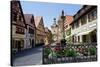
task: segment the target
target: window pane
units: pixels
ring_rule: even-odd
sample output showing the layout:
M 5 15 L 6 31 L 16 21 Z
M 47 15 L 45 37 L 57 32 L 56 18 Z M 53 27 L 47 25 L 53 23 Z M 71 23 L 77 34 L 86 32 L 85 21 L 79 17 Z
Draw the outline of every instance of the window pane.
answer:
M 76 28 L 80 27 L 79 26 L 79 22 L 77 20 L 76 24 Z
M 85 16 L 81 18 L 81 25 L 82 25 L 86 24 L 87 20 L 86 22 L 87 17 Z
M 88 14 L 88 21 L 90 22 L 96 19 L 97 17 L 97 11 L 95 10 L 96 11 L 92 11 L 92 12 Z
M 95 19 L 97 18 L 97 11 L 95 11 L 93 12 L 94 16 L 94 20 Z

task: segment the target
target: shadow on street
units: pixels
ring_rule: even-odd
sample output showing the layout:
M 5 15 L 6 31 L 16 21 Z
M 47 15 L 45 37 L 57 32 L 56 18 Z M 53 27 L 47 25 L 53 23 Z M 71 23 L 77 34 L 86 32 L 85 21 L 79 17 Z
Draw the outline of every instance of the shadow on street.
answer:
M 37 47 L 24 50 L 21 51 L 14 54 L 13 53 L 14 58 L 22 57 L 33 54 L 37 53 L 42 52 L 42 46 Z

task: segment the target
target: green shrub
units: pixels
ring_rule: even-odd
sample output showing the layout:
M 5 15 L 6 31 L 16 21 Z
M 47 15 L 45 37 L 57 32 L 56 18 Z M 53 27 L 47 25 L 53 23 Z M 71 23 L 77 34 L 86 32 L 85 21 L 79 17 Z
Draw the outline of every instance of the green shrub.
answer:
M 74 49 L 66 48 L 64 51 L 65 56 L 69 57 L 73 57 L 77 56 L 77 55 L 76 51 L 72 50 Z
M 57 57 L 63 57 L 64 55 L 64 54 L 63 50 L 59 50 L 61 51 L 55 52 L 57 53 Z
M 48 55 L 48 57 L 53 59 L 57 58 L 57 53 L 53 51 L 49 53 L 51 54 Z
M 49 57 L 47 56 L 51 53 L 51 49 L 47 47 L 44 49 L 44 56 L 47 57 Z
M 89 49 L 90 55 L 95 55 L 96 53 L 96 48 L 92 47 L 90 48 Z

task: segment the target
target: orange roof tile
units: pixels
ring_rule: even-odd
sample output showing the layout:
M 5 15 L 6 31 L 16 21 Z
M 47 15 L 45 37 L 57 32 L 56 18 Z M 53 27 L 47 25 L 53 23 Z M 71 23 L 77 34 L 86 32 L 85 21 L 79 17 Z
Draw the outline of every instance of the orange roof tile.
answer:
M 67 15 L 65 19 L 65 24 L 69 24 L 68 25 L 72 23 L 73 19 L 73 16 Z

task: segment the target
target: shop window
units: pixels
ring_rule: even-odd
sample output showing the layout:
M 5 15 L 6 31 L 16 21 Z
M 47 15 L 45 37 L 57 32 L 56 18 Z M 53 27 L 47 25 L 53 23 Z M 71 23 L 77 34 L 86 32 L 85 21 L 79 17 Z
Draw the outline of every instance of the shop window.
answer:
M 30 40 L 30 46 L 31 44 L 31 38 Z
M 21 48 L 25 47 L 24 46 L 24 40 L 21 40 Z
M 94 32 L 91 32 L 91 36 L 90 34 L 91 38 L 91 42 L 97 42 L 97 37 L 96 32 L 92 31 Z
M 34 39 L 32 39 L 32 48 L 34 45 Z
M 87 40 L 86 35 L 83 35 L 82 38 L 83 43 L 84 43 L 88 42 L 85 40 Z
M 16 48 L 16 41 L 14 40 L 12 40 L 12 45 L 11 43 L 12 48 Z
M 80 42 L 80 36 L 78 36 L 78 42 Z

